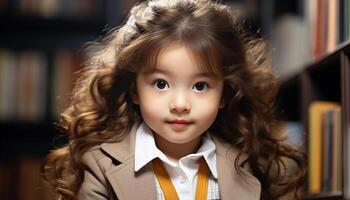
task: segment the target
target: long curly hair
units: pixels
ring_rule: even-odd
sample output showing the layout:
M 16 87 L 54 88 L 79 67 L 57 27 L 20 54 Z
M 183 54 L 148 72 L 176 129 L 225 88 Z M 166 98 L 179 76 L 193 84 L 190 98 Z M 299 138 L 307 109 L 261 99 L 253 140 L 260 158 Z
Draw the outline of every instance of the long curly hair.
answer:
M 249 164 L 253 174 L 262 183 L 262 190 L 261 199 L 275 199 L 291 191 L 296 191 L 300 188 L 303 183 L 305 175 L 305 153 L 285 143 L 281 128 L 281 122 L 277 119 L 275 104 L 278 87 L 278 82 L 271 69 L 271 55 L 268 45 L 263 39 L 254 37 L 243 29 L 241 21 L 229 7 L 221 3 L 204 0 L 153 0 L 147 2 L 143 2 L 133 7 L 125 23 L 111 32 L 102 40 L 93 44 L 89 50 L 92 54 L 85 64 L 85 68 L 76 84 L 73 92 L 71 105 L 61 115 L 61 125 L 68 135 L 70 141 L 64 146 L 52 151 L 48 156 L 43 166 L 42 171 L 44 178 L 51 183 L 61 199 L 75 199 L 83 180 L 84 168 L 82 161 L 83 154 L 92 147 L 107 142 L 114 142 L 122 140 L 134 124 L 142 120 L 138 106 L 132 102 L 132 98 L 135 93 L 135 82 L 137 74 L 142 70 L 154 68 L 160 50 L 172 42 L 176 41 L 186 45 L 201 64 L 213 74 L 223 74 L 224 86 L 223 96 L 225 105 L 219 112 L 216 119 L 209 129 L 213 133 L 227 141 L 240 150 L 239 156 L 235 161 L 236 171 L 241 172 L 239 159 L 244 157 L 245 164 Z M 293 175 L 287 174 L 286 160 L 293 160 L 299 168 Z M 295 192 L 296 197 L 301 195 Z

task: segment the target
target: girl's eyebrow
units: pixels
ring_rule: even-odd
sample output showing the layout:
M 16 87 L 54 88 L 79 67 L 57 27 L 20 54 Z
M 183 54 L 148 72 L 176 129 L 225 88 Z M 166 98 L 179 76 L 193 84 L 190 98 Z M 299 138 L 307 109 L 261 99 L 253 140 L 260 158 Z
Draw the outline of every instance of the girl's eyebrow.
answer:
M 192 76 L 195 77 L 201 77 L 212 78 L 215 76 L 208 72 L 198 72 L 200 73 L 196 73 Z M 157 68 L 156 68 L 149 73 L 158 73 L 166 75 L 171 75 L 171 72 L 161 69 Z

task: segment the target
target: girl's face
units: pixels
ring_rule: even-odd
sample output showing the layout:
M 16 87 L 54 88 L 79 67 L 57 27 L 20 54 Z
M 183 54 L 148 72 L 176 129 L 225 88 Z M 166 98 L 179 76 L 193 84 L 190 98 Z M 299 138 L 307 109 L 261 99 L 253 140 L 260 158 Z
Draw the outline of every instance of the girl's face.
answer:
M 173 43 L 160 51 L 155 70 L 150 73 L 139 73 L 137 76 L 137 94 L 134 100 L 135 104 L 139 104 L 142 117 L 145 122 L 154 133 L 156 140 L 166 142 L 173 144 L 187 144 L 198 141 L 200 137 L 213 123 L 222 104 L 221 100 L 223 89 L 223 80 L 219 80 L 210 74 L 205 72 L 205 69 L 197 64 L 184 46 L 178 43 Z M 161 136 L 161 140 L 156 139 Z

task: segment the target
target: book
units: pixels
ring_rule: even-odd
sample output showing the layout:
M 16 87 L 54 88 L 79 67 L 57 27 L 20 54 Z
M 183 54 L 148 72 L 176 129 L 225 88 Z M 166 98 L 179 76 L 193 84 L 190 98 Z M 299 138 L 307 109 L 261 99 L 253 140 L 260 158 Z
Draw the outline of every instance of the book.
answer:
M 69 105 L 70 98 L 74 83 L 75 78 L 74 74 L 80 70 L 82 65 L 81 64 L 82 62 L 80 57 L 74 54 L 73 50 L 62 49 L 57 51 L 54 57 L 53 66 L 53 70 L 52 89 L 51 93 L 52 97 L 51 112 L 53 118 L 57 118 L 62 111 Z
M 343 22 L 344 28 L 344 40 L 346 40 L 350 39 L 350 2 L 346 0 L 344 1 L 344 5 L 343 10 L 344 14 L 343 18 L 344 18 Z
M 320 166 L 322 170 L 322 191 L 327 192 L 331 191 L 330 190 L 330 185 L 329 187 L 330 179 L 330 175 L 329 173 L 330 167 L 329 163 L 331 162 L 330 149 L 331 149 L 330 145 L 331 141 L 331 133 L 330 131 L 331 127 L 331 123 L 329 119 L 330 111 L 332 110 L 324 110 L 322 111 L 321 112 L 321 128 L 322 142 L 321 146 L 322 152 L 322 158 L 321 156 L 322 161 L 322 165 Z
M 343 179 L 342 172 L 342 140 L 341 119 L 341 110 L 340 108 L 336 108 L 335 110 L 334 108 L 333 123 L 334 123 L 333 128 L 333 151 L 332 158 L 333 156 L 332 169 L 332 175 L 333 179 L 331 185 L 331 191 L 334 192 L 341 192 L 342 190 L 342 177 Z
M 350 154 L 350 124 L 347 124 L 346 129 L 347 127 L 346 133 L 344 136 L 344 149 L 343 147 L 344 152 L 343 156 L 344 162 L 344 183 L 343 190 L 344 198 L 346 199 L 350 199 L 350 160 L 349 156 Z
M 40 172 L 41 160 L 32 156 L 25 155 L 20 158 L 18 165 L 18 188 L 17 190 L 18 200 L 46 200 L 57 199 L 56 195 L 53 191 L 51 187 L 44 183 L 44 181 L 41 176 Z
M 310 104 L 309 109 L 309 133 L 308 142 L 309 140 L 308 147 L 309 154 L 308 179 L 308 193 L 319 193 L 323 191 L 322 184 L 322 173 L 323 167 L 322 169 L 323 164 L 322 159 L 323 146 L 322 135 L 322 113 L 326 110 L 332 109 L 336 109 L 340 108 L 340 104 L 335 102 L 321 101 L 315 101 Z
M 16 78 L 17 72 L 17 55 L 13 52 L 7 49 L 1 49 L 0 52 L 0 108 L 0 121 L 10 121 L 16 119 L 16 109 L 17 105 L 16 90 L 18 82 Z
M 16 194 L 16 190 L 14 186 L 16 186 L 16 166 L 13 162 L 5 161 L 0 161 L 0 199 L 4 200 L 8 200 L 13 199 L 13 198 Z
M 337 44 L 339 39 L 338 30 L 339 32 L 338 24 L 339 18 L 340 16 L 338 15 L 339 11 L 338 1 L 329 1 L 328 8 L 328 24 L 327 33 L 328 31 L 326 42 L 327 40 L 327 52 L 331 52 L 335 50 Z
M 323 180 L 322 185 L 322 192 L 339 192 L 341 188 L 340 187 L 339 183 L 341 183 L 341 161 L 340 157 L 341 153 L 341 140 L 340 142 L 341 134 L 341 129 L 340 124 L 341 126 L 340 108 L 333 108 L 335 109 L 330 109 L 322 111 L 322 123 L 321 121 L 323 139 L 322 144 L 322 153 L 323 165 L 321 166 L 322 170 L 322 176 Z
M 41 52 L 33 51 L 29 51 L 20 52 L 18 58 L 18 63 L 17 78 L 18 82 L 16 91 L 17 91 L 16 97 L 17 99 L 17 119 L 24 121 L 34 121 L 43 120 L 45 116 L 46 112 L 46 101 L 47 97 L 46 93 L 47 79 L 47 65 L 46 56 Z

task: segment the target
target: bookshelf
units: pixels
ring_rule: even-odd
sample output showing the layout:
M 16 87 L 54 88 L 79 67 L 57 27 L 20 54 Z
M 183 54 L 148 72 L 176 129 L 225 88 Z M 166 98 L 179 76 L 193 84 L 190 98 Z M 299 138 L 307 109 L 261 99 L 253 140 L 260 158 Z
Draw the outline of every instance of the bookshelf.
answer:
M 298 15 L 289 15 L 274 19 L 272 30 L 272 47 L 276 48 L 275 53 L 274 67 L 279 75 L 282 83 L 279 94 L 279 103 L 282 119 L 288 122 L 299 123 L 302 129 L 303 138 L 301 142 L 308 155 L 308 176 L 305 188 L 305 199 L 350 199 L 349 157 L 350 149 L 349 115 L 350 109 L 350 75 L 349 62 L 350 50 L 349 23 L 350 3 L 345 0 L 334 1 L 320 0 L 313 1 L 297 1 L 299 13 Z M 330 108 L 330 104 L 335 107 Z
M 50 109 L 56 101 L 53 96 L 52 89 L 55 85 L 52 80 L 55 78 L 55 60 L 59 51 L 63 49 L 68 50 L 74 58 L 80 56 L 77 52 L 84 43 L 95 40 L 101 33 L 106 23 L 106 0 L 102 1 L 89 0 L 85 7 L 94 6 L 94 8 L 86 9 L 75 15 L 74 10 L 79 10 L 81 5 L 70 5 L 66 8 L 72 11 L 67 13 L 61 10 L 57 10 L 48 17 L 40 12 L 38 8 L 34 9 L 34 5 L 40 7 L 40 2 L 22 0 L 20 1 L 7 1 L 8 4 L 0 9 L 2 18 L 0 20 L 2 27 L 0 34 L 1 64 L 0 70 L 2 74 L 0 81 L 1 89 L 1 120 L 0 118 L 1 137 L 0 141 L 2 154 L 0 156 L 0 160 L 16 160 L 24 154 L 33 155 L 37 157 L 41 157 L 48 152 L 51 147 L 51 141 L 57 131 L 54 127 L 55 116 Z M 32 66 L 26 62 L 33 59 L 34 60 Z M 29 7 L 24 9 L 22 4 L 26 4 Z M 21 107 L 26 107 L 30 110 L 22 110 Z M 26 94 L 33 97 L 24 98 Z M 31 104 L 24 101 L 33 101 Z M 40 112 L 39 116 L 34 113 Z M 23 113 L 26 117 L 21 117 Z M 35 80 L 43 79 L 39 81 Z
M 24 153 L 28 153 L 41 156 L 48 152 L 52 147 L 52 139 L 59 130 L 53 125 L 57 119 L 57 115 L 64 105 L 61 99 L 57 99 L 58 94 L 55 94 L 53 90 L 58 87 L 65 87 L 65 94 L 59 94 L 59 98 L 69 95 L 71 80 L 58 81 L 63 77 L 70 76 L 81 67 L 84 55 L 83 49 L 87 42 L 95 41 L 124 20 L 125 16 L 130 8 L 137 0 L 120 1 L 112 0 L 79 0 L 75 1 L 59 0 L 48 1 L 34 0 L 17 0 L 15 1 L 6 1 L 0 4 L 0 22 L 1 26 L 0 37 L 0 98 L 0 126 L 1 130 L 0 141 L 2 153 L 6 150 L 6 155 L 0 154 L 0 160 L 12 158 L 15 160 Z M 42 65 L 39 71 L 29 71 L 34 77 L 27 77 L 27 72 L 22 72 L 31 85 L 39 84 L 30 79 L 43 78 L 42 87 L 30 88 L 35 93 L 41 92 L 33 99 L 42 99 L 42 102 L 35 102 L 27 107 L 40 107 L 40 117 L 19 117 L 21 96 L 17 90 L 23 88 L 16 82 L 21 82 L 18 77 L 22 68 L 33 67 L 26 64 L 19 66 L 25 61 L 33 57 L 37 65 Z M 74 65 L 69 69 L 63 69 L 65 65 Z M 57 73 L 64 70 L 69 72 L 62 74 Z M 33 115 L 29 110 L 25 115 Z M 60 63 L 60 59 L 66 61 Z M 8 92 L 12 90 L 14 94 Z M 4 98 L 2 96 L 12 96 Z M 54 107 L 59 107 L 56 111 Z M 62 105 L 53 105 L 57 103 Z
M 43 184 L 39 172 L 40 165 L 44 157 L 52 148 L 66 143 L 66 137 L 59 135 L 60 131 L 55 125 L 59 111 L 64 107 L 72 82 L 72 72 L 82 66 L 84 45 L 88 42 L 94 41 L 104 35 L 111 29 L 122 22 L 130 7 L 136 0 L 121 1 L 111 0 L 54 0 L 50 1 L 32 0 L 17 0 L 13 1 L 4 1 L 0 3 L 0 22 L 1 26 L 0 35 L 0 131 L 0 199 L 28 200 L 35 199 L 54 199 L 51 190 Z M 30 59 L 33 64 L 28 64 Z
M 283 112 L 286 116 L 285 120 L 300 121 L 306 134 L 305 139 L 306 148 L 308 148 L 311 141 L 309 141 L 309 107 L 311 103 L 317 100 L 336 102 L 341 105 L 341 130 L 342 142 L 341 146 L 342 162 L 342 168 L 341 173 L 343 177 L 341 191 L 331 192 L 322 192 L 315 194 L 310 194 L 306 193 L 305 199 L 349 199 L 345 194 L 348 189 L 349 188 L 345 185 L 349 183 L 349 169 L 348 165 L 349 145 L 348 141 L 349 135 L 348 128 L 350 124 L 349 113 L 350 115 L 350 67 L 349 63 L 350 53 L 350 40 L 342 43 L 333 51 L 321 57 L 308 65 L 301 71 L 288 79 L 283 81 L 280 90 L 279 97 Z M 308 191 L 307 185 L 306 190 Z

